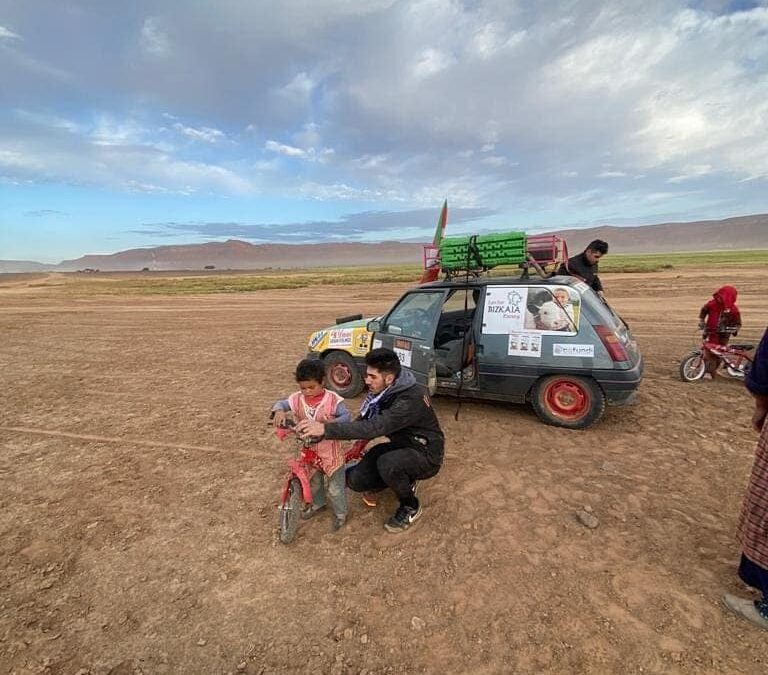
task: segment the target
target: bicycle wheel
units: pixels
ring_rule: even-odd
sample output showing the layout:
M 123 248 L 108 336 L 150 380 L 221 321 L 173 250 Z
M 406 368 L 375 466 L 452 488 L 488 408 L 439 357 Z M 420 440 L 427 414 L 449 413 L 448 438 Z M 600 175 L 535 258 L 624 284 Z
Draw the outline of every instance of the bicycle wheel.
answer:
M 694 351 L 689 354 L 680 362 L 679 371 L 681 379 L 687 382 L 697 381 L 703 377 L 706 368 L 704 358 L 700 351 Z
M 290 543 L 295 537 L 298 527 L 303 500 L 302 493 L 302 487 L 299 479 L 294 477 L 289 481 L 288 493 L 284 504 L 281 505 L 279 512 L 279 529 L 280 541 L 283 543 Z

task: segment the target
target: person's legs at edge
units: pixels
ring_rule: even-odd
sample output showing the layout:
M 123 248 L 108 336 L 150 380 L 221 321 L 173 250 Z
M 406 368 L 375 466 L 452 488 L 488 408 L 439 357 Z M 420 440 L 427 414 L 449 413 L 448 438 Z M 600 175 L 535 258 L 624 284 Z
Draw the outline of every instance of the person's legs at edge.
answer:
M 335 532 L 343 527 L 346 521 L 347 515 L 346 486 L 346 477 L 343 465 L 335 471 L 331 476 L 326 476 L 324 482 L 328 501 L 334 514 L 334 519 L 332 528 Z
M 768 571 L 755 563 L 742 554 L 738 572 L 739 576 L 744 583 L 760 592 L 763 597 L 754 600 L 743 598 L 727 593 L 722 598 L 726 607 L 738 616 L 763 629 L 768 630 Z
M 326 504 L 326 491 L 324 485 L 324 474 L 317 469 L 310 478 L 310 486 L 312 494 L 312 504 L 307 507 L 301 514 L 303 519 L 309 519 L 325 508 Z

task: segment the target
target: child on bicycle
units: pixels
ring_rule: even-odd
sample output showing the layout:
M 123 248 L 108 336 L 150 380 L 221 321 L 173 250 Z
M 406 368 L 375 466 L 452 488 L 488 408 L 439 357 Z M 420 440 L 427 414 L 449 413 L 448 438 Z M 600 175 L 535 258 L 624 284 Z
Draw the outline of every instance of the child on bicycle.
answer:
M 320 359 L 304 359 L 296 366 L 295 377 L 300 390 L 292 394 L 287 398 L 276 402 L 272 408 L 272 416 L 275 426 L 285 427 L 290 412 L 295 423 L 306 419 L 322 422 L 347 422 L 352 419 L 342 397 L 324 387 L 325 367 Z M 332 530 L 337 531 L 345 525 L 347 516 L 346 481 L 344 466 L 344 451 L 339 440 L 321 440 L 312 446 L 319 459 L 319 466 L 310 479 L 313 502 L 300 516 L 304 519 L 312 518 L 329 503 L 334 515 Z
M 712 298 L 701 309 L 699 313 L 699 328 L 704 331 L 702 336 L 705 341 L 719 345 L 727 345 L 731 335 L 735 335 L 741 326 L 741 319 L 740 312 L 736 304 L 737 294 L 737 288 L 726 284 L 714 292 Z M 719 361 L 705 350 L 706 371 L 705 376 L 708 380 L 713 378 Z

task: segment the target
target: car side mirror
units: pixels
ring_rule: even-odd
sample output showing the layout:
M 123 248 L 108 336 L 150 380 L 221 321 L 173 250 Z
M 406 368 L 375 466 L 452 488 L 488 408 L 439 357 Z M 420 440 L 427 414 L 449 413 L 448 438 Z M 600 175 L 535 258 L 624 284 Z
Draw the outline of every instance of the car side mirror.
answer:
M 368 322 L 366 327 L 369 332 L 373 333 L 381 331 L 381 322 L 378 320 L 372 320 Z

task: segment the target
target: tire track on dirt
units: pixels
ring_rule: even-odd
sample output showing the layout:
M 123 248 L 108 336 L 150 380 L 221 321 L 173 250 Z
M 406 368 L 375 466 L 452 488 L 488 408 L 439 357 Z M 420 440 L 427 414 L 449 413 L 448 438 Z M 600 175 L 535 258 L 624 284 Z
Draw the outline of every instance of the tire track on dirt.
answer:
M 210 446 L 201 446 L 167 443 L 157 441 L 139 440 L 116 437 L 82 434 L 46 429 L 38 429 L 26 427 L 16 427 L 0 426 L 0 431 L 30 434 L 99 442 L 129 444 L 155 448 L 162 448 L 186 451 L 211 452 L 221 454 L 252 456 L 252 453 L 235 450 L 218 448 Z

